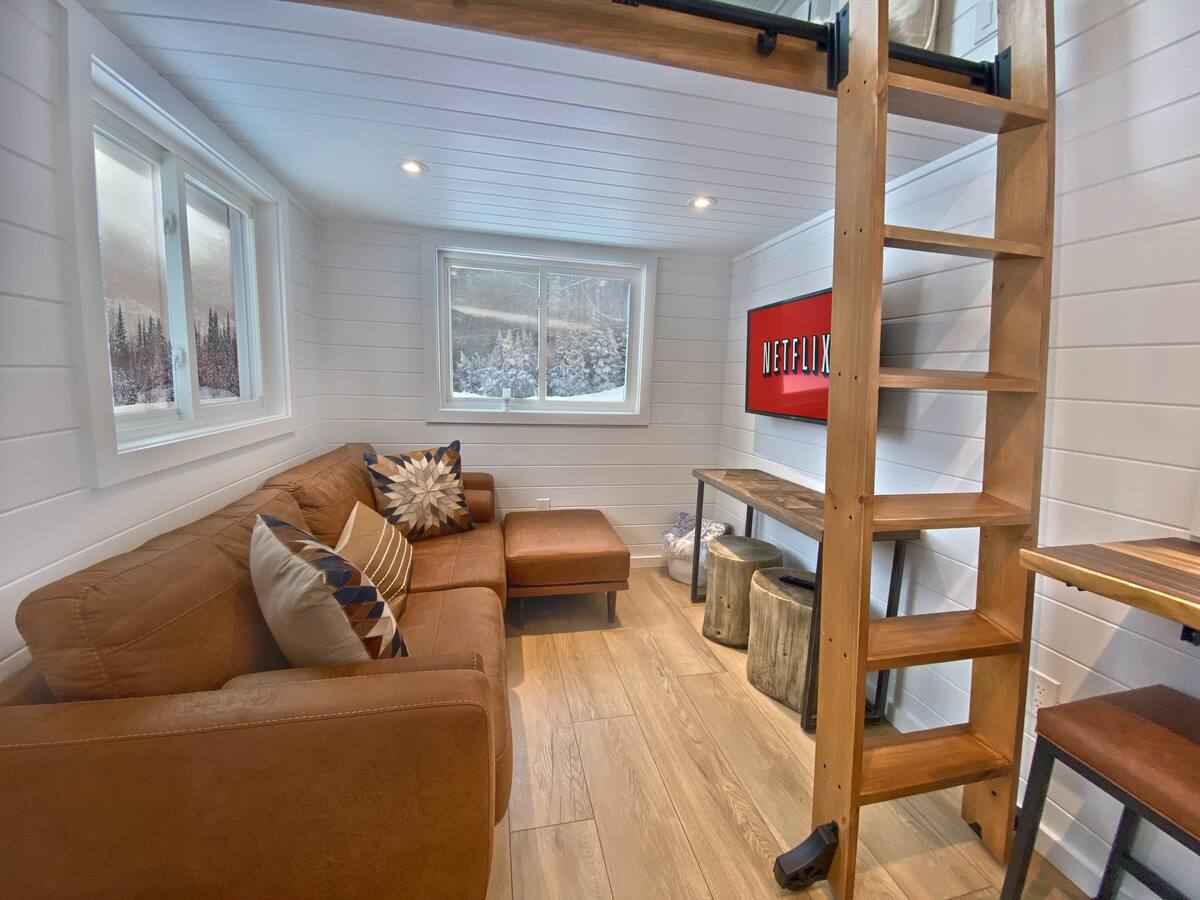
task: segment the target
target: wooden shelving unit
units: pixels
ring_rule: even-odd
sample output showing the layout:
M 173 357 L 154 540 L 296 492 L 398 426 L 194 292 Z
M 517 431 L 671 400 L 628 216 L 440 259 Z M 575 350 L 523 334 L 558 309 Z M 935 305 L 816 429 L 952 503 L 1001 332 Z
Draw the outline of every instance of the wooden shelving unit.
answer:
M 999 47 L 1011 49 L 1011 100 L 889 71 L 887 0 L 849 0 L 849 73 L 839 86 L 832 335 L 833 344 L 826 486 L 824 584 L 813 827 L 835 823 L 839 839 L 827 876 L 838 897 L 852 897 L 860 808 L 867 804 L 963 784 L 962 814 L 997 858 L 1006 860 L 1011 848 L 1028 665 L 1033 583 L 1019 563 L 1019 550 L 1035 545 L 1041 471 L 1050 295 L 1053 195 L 1053 33 L 1051 0 L 998 0 Z M 982 373 L 879 368 L 884 247 L 994 260 L 989 371 Z M 998 133 L 994 238 L 901 227 L 884 222 L 884 196 L 888 112 Z M 880 389 L 924 389 L 987 391 L 983 484 L 979 493 L 875 496 L 875 450 Z M 873 622 L 869 619 L 870 541 L 873 531 L 907 528 L 944 529 L 967 527 L 981 529 L 975 609 Z M 864 741 L 860 700 L 868 670 L 972 659 L 970 717 L 961 725 Z

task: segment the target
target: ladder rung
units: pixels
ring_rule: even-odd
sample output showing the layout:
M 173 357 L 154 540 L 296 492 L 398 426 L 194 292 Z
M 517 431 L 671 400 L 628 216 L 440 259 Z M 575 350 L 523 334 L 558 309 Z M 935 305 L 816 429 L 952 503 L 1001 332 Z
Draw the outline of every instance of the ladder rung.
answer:
M 1041 387 L 1035 379 L 984 372 L 886 367 L 879 370 L 879 388 L 929 389 L 1026 393 L 1036 393 Z
M 1029 512 L 985 493 L 930 493 L 926 494 L 877 494 L 874 499 L 874 531 L 881 532 L 926 529 L 944 529 L 989 526 L 1027 525 L 1032 520 Z
M 1010 773 L 1011 762 L 988 745 L 965 725 L 955 725 L 936 729 L 864 739 L 859 802 L 864 805 L 988 779 Z
M 893 72 L 888 77 L 888 111 L 895 114 L 953 125 L 989 133 L 1000 133 L 1046 123 L 1049 114 L 1045 108 L 1013 101 L 976 91 Z
M 874 671 L 1001 655 L 1016 652 L 1024 645 L 1021 639 L 1001 628 L 973 609 L 938 613 L 913 615 L 871 620 L 868 628 L 867 671 Z
M 884 246 L 893 248 L 971 257 L 989 259 L 1012 258 L 1040 258 L 1045 255 L 1041 246 L 1031 243 L 889 225 L 884 225 Z

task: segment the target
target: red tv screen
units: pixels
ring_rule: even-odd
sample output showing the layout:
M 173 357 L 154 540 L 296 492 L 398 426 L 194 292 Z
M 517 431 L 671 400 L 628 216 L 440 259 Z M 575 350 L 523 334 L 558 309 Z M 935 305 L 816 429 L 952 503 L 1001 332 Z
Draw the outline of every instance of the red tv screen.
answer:
M 821 422 L 827 421 L 829 386 L 829 351 L 832 289 L 749 310 L 747 326 L 746 412 Z

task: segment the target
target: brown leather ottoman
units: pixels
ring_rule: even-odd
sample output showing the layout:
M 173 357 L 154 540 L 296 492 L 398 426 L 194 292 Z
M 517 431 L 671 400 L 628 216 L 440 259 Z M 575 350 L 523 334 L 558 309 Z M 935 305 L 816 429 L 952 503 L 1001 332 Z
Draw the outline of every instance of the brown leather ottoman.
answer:
M 600 511 L 584 509 L 508 513 L 503 521 L 508 597 L 516 600 L 514 616 L 517 627 L 523 627 L 524 597 L 583 593 L 606 592 L 608 601 L 608 622 L 615 622 L 616 591 L 628 589 L 630 555 L 627 547 Z

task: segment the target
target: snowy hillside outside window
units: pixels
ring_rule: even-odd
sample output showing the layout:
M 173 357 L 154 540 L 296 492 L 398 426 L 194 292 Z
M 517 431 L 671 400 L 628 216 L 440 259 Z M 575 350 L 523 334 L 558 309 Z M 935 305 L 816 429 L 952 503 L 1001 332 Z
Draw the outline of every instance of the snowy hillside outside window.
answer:
M 643 274 L 641 268 L 443 251 L 440 256 L 442 318 L 447 328 L 443 377 L 449 382 L 448 405 L 460 409 L 574 412 L 623 412 L 630 409 L 637 393 L 630 387 L 636 361 L 631 359 L 631 347 L 637 347 L 637 314 Z
M 196 419 L 227 417 L 256 404 L 258 397 L 258 350 L 254 310 L 253 231 L 251 205 L 223 185 L 219 175 L 168 149 L 146 130 L 98 103 L 93 134 L 98 225 L 112 400 L 119 434 L 129 441 L 144 441 L 168 435 Z

